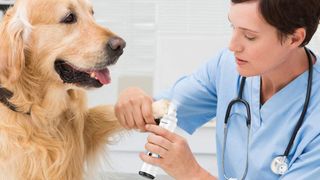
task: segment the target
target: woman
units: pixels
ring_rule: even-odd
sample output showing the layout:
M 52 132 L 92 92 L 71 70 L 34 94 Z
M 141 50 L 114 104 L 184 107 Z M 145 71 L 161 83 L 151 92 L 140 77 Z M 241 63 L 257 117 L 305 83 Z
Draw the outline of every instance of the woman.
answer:
M 319 124 L 320 110 L 320 94 L 316 92 L 320 87 L 320 65 L 319 58 L 305 48 L 317 29 L 320 17 L 320 3 L 316 0 L 232 0 L 228 17 L 233 28 L 233 32 L 228 49 L 223 50 L 215 57 L 191 75 L 179 79 L 170 90 L 156 97 L 155 99 L 163 98 L 178 102 L 178 125 L 191 134 L 199 127 L 216 116 L 217 126 L 217 152 L 219 172 L 219 179 L 237 178 L 238 179 L 316 179 L 320 177 L 320 128 Z M 159 166 L 176 179 L 216 179 L 196 162 L 185 140 L 177 134 L 171 133 L 155 125 L 151 115 L 151 102 L 154 100 L 138 88 L 130 88 L 123 92 L 120 96 L 116 106 L 116 113 L 121 124 L 128 129 L 136 128 L 154 133 L 147 138 L 146 150 L 159 154 L 162 158 L 153 158 L 144 154 L 140 156 L 143 161 Z M 226 113 L 229 103 L 237 97 L 244 99 L 248 104 L 247 109 L 245 103 L 237 102 L 231 107 L 230 116 Z M 228 130 L 224 130 L 225 122 L 226 117 Z M 288 166 L 280 166 L 282 161 L 286 162 Z M 250 107 L 250 113 L 246 112 Z

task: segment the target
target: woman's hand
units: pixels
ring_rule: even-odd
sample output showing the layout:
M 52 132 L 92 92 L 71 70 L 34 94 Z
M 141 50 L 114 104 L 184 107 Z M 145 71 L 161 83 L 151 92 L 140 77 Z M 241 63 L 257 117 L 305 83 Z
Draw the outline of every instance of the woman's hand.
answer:
M 145 125 L 148 124 L 155 124 L 155 122 L 153 116 L 152 107 L 153 99 L 142 90 L 138 88 L 132 87 L 134 88 L 129 88 L 123 91 L 120 95 L 118 101 L 115 106 L 115 113 L 120 123 L 124 128 L 129 129 L 138 129 L 141 131 L 145 131 Z
M 187 142 L 184 138 L 161 127 L 154 125 L 146 125 L 146 130 L 150 132 L 155 133 L 148 136 L 148 141 L 145 147 L 146 150 L 154 153 L 160 155 L 160 158 L 149 156 L 144 153 L 140 153 L 140 158 L 144 161 L 150 164 L 156 165 L 160 167 L 169 174 L 169 175 L 178 180 L 193 179 L 216 179 L 203 169 L 200 166 L 195 159 L 191 151 Z

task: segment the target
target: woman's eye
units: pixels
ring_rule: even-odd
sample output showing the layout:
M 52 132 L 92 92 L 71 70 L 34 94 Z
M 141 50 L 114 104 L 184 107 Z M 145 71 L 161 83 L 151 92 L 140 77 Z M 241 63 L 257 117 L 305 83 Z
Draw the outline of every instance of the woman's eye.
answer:
M 252 36 L 246 35 L 245 35 L 245 38 L 251 41 L 255 40 L 257 38 Z
M 77 21 L 76 15 L 73 13 L 68 14 L 64 19 L 63 17 L 63 20 L 61 22 L 61 23 L 70 24 L 76 23 Z

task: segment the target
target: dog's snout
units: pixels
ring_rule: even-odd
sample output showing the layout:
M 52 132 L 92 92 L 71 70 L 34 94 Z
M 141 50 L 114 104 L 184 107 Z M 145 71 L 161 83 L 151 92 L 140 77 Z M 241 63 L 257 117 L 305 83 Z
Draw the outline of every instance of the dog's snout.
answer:
M 122 38 L 115 36 L 114 36 L 110 38 L 109 39 L 107 43 L 107 45 L 111 51 L 120 51 L 124 49 L 126 45 L 126 43 Z

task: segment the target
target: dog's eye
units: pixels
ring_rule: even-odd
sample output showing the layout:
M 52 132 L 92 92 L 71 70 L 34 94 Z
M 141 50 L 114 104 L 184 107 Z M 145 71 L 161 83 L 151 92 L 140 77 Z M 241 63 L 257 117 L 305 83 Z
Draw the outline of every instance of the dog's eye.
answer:
M 62 19 L 61 23 L 70 24 L 76 23 L 77 19 L 75 14 L 73 13 L 69 13 L 66 17 Z

